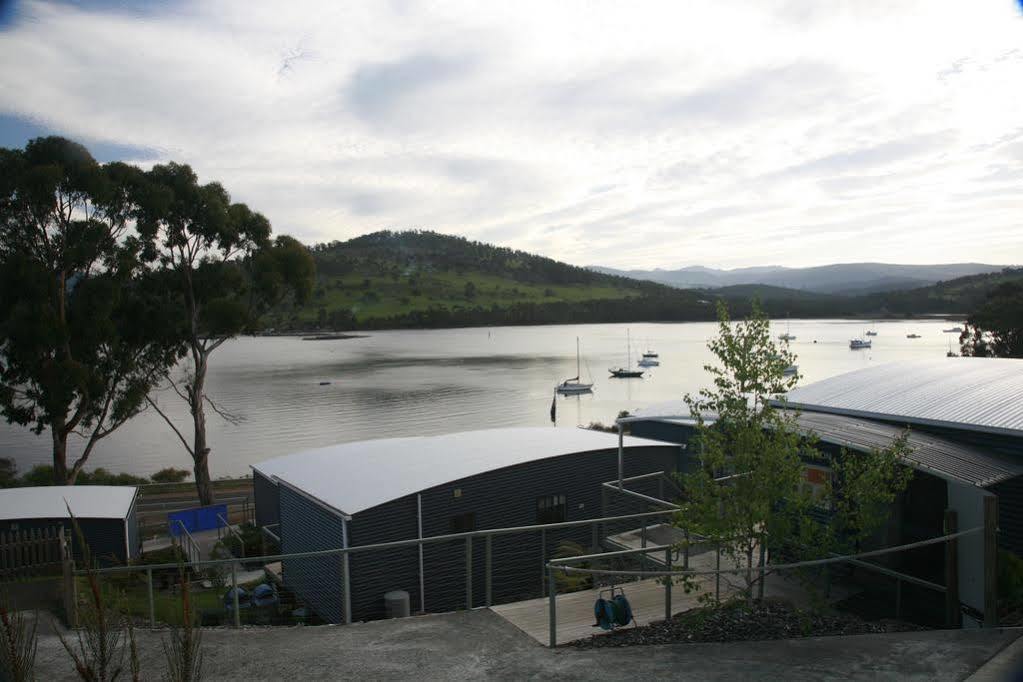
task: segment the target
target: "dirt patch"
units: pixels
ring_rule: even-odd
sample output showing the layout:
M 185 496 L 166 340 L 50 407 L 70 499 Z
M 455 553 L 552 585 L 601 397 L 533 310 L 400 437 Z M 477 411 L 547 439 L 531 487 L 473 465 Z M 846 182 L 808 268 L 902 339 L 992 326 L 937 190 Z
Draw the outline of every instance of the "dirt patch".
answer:
M 677 615 L 670 621 L 662 621 L 639 627 L 623 627 L 613 632 L 578 641 L 568 645 L 583 648 L 613 647 L 683 642 L 721 642 L 766 640 L 908 631 L 925 629 L 912 624 L 893 620 L 865 621 L 853 615 L 840 613 L 818 613 L 799 609 L 785 601 L 768 599 L 749 605 L 742 601 L 731 602 L 718 608 L 704 607 L 690 610 Z

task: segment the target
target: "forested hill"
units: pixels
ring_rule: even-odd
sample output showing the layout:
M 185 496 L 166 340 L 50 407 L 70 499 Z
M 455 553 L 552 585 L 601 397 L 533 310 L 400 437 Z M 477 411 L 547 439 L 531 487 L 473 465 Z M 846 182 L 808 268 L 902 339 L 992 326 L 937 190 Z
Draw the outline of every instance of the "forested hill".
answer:
M 744 315 L 753 296 L 759 297 L 770 315 L 800 317 L 875 316 L 933 313 L 968 313 L 990 288 L 1005 278 L 1023 277 L 1022 271 L 966 277 L 914 290 L 864 296 L 838 296 L 757 285 L 729 287 L 713 290 L 684 289 L 597 272 L 528 253 L 428 231 L 385 232 L 310 247 L 317 265 L 317 284 L 312 299 L 300 307 L 283 306 L 272 312 L 265 326 L 278 330 L 336 330 L 604 322 L 714 320 L 716 299 L 725 299 L 734 315 Z
M 299 308 L 281 308 L 272 314 L 266 325 L 276 329 L 357 329 L 559 323 L 659 319 L 711 319 L 714 307 L 700 300 L 698 293 L 594 272 L 537 255 L 428 231 L 386 232 L 311 247 L 317 266 L 318 283 L 311 301 Z

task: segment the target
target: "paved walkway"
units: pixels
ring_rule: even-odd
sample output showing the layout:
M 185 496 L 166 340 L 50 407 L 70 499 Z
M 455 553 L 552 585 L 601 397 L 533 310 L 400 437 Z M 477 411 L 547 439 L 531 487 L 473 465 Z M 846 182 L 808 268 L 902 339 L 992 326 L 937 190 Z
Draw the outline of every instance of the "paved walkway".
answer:
M 722 644 L 680 644 L 592 650 L 546 649 L 489 610 L 479 610 L 346 626 L 226 629 L 205 630 L 203 634 L 206 680 L 263 680 L 410 679 L 592 679 L 609 677 L 711 680 L 862 680 L 893 679 L 938 682 L 966 679 L 1019 636 L 1016 630 L 957 630 Z M 36 677 L 45 680 L 75 680 L 65 652 L 55 636 L 42 636 L 38 648 Z M 159 679 L 165 670 L 160 633 L 138 632 L 144 679 Z

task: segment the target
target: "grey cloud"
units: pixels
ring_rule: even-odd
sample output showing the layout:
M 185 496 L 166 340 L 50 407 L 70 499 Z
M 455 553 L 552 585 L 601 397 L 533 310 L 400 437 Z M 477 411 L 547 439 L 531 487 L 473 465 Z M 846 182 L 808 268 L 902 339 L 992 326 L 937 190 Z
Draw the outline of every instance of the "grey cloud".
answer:
M 415 54 L 393 62 L 369 64 L 359 67 L 352 76 L 344 93 L 346 104 L 355 114 L 365 121 L 374 124 L 392 120 L 400 115 L 411 120 L 417 113 L 407 109 L 409 99 L 430 89 L 453 80 L 466 73 L 470 68 L 470 58 L 456 59 L 429 54 Z
M 939 132 L 915 135 L 861 148 L 846 150 L 820 157 L 782 169 L 775 175 L 795 178 L 840 175 L 849 171 L 879 167 L 893 163 L 926 155 L 935 155 L 947 149 L 956 139 L 955 131 L 947 130 Z

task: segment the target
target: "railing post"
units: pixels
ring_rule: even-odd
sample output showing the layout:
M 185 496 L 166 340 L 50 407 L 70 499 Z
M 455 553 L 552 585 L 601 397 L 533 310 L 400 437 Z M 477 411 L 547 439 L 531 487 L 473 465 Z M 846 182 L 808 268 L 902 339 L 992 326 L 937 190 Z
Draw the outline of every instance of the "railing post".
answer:
M 485 535 L 485 605 L 489 608 L 492 604 L 492 534 Z
M 344 604 L 344 618 L 346 624 L 351 624 L 352 620 L 350 577 L 349 559 L 347 551 L 341 552 L 342 564 L 342 578 L 343 584 L 342 588 Z
M 672 575 L 666 576 L 665 593 L 665 620 L 670 621 L 672 617 Z M 666 570 L 670 573 L 672 570 L 672 548 L 665 549 L 665 562 Z
M 545 556 L 546 552 L 546 531 L 542 529 L 540 530 L 541 558 L 541 595 L 543 595 L 546 590 L 546 583 L 549 582 L 545 579 L 548 572 L 546 566 L 546 560 Z
M 959 593 L 958 554 L 958 539 L 952 539 L 945 542 L 946 625 L 950 627 L 959 627 L 961 623 L 961 613 Z M 957 511 L 952 509 L 945 509 L 945 535 L 954 535 L 958 530 Z
M 901 619 L 902 590 L 902 581 L 896 577 L 896 619 Z
M 720 582 L 721 576 L 720 572 L 715 572 L 715 603 L 720 605 Z M 721 561 L 721 551 L 720 540 L 716 544 L 716 560 L 715 567 L 716 571 L 720 571 Z
M 989 495 L 984 498 L 984 627 L 997 627 L 998 622 L 997 573 L 997 540 L 998 518 L 998 498 L 993 495 Z
M 549 627 L 549 647 L 554 649 L 557 645 L 557 624 L 556 601 L 556 584 L 553 567 L 547 566 L 546 570 L 548 579 Z
M 591 526 L 591 551 L 596 552 L 599 545 L 599 522 L 594 522 Z
M 759 565 L 758 576 L 759 580 L 758 589 L 758 596 L 761 601 L 764 599 L 766 576 L 765 567 L 766 561 L 766 546 L 764 543 L 764 539 L 762 536 L 759 543 Z
M 231 562 L 231 569 L 232 590 L 233 598 L 234 620 L 234 625 L 236 628 L 240 628 L 240 617 L 239 594 L 236 571 L 237 562 Z
M 642 519 L 641 534 L 641 547 L 644 548 L 647 546 L 647 521 L 645 517 Z
M 690 550 L 690 536 L 689 531 L 687 528 L 684 532 L 683 564 L 683 570 L 689 570 Z
M 471 610 L 473 601 L 472 584 L 472 535 L 466 537 L 465 542 L 465 555 L 466 577 L 465 583 L 466 585 L 466 606 L 467 610 Z
M 150 628 L 154 630 L 156 626 L 155 617 L 154 594 L 152 568 L 147 569 L 147 580 L 148 600 L 149 612 Z

